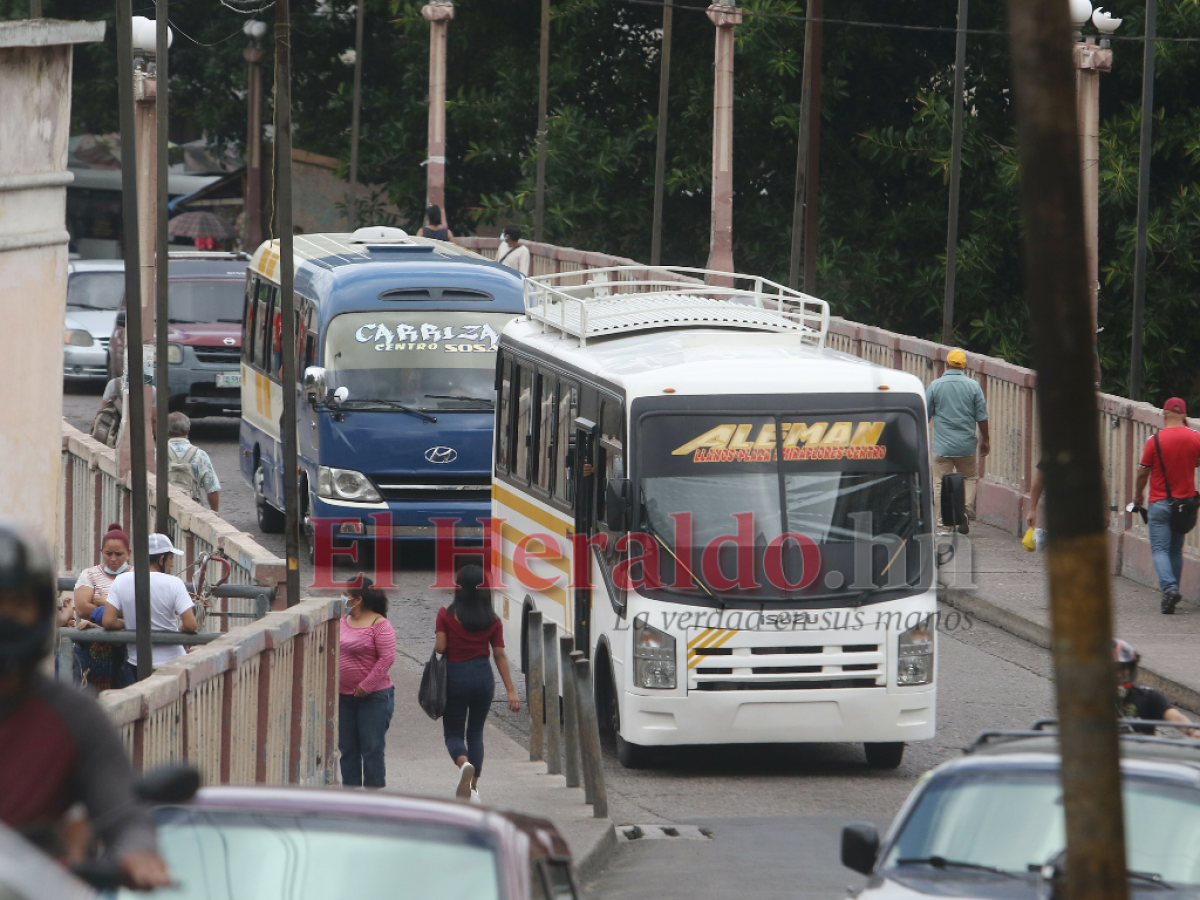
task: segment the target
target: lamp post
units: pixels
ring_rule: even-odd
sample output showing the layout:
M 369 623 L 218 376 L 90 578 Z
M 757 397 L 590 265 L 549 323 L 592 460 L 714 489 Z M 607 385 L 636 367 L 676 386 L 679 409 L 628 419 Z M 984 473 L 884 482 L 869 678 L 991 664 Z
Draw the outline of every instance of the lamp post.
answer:
M 243 31 L 251 42 L 242 53 L 248 64 L 248 119 L 246 145 L 246 162 L 247 168 L 244 205 L 245 215 L 245 234 L 244 247 L 249 252 L 253 252 L 263 240 L 262 216 L 261 163 L 261 107 L 262 97 L 260 65 L 264 55 L 261 42 L 266 35 L 269 27 L 266 22 L 251 19 L 244 24 Z
M 144 17 L 134 15 L 130 26 L 134 106 L 132 134 L 121 133 L 126 151 L 135 158 L 137 241 L 136 275 L 141 289 L 137 306 L 127 302 L 126 321 L 127 389 L 141 390 L 144 403 L 137 409 L 142 426 L 137 437 L 144 444 L 146 465 L 154 466 L 155 450 L 151 420 L 153 407 L 152 390 L 145 377 L 154 373 L 156 349 L 154 340 L 155 254 L 158 203 L 157 186 L 157 23 Z M 134 468 L 132 414 L 135 408 L 126 399 L 119 462 L 120 472 L 125 475 Z M 128 324 L 135 316 L 140 327 L 136 336 Z M 137 352 L 133 346 L 135 336 L 139 345 Z M 168 47 L 173 36 L 168 28 Z
M 707 264 L 708 269 L 733 273 L 732 244 L 732 214 L 733 182 L 732 178 L 734 27 L 742 22 L 742 11 L 729 0 L 722 0 L 707 7 L 707 14 L 716 28 L 714 78 L 710 253 Z M 731 286 L 733 279 L 713 278 L 714 283 Z
M 427 191 L 426 206 L 437 205 L 442 211 L 445 224 L 445 111 L 446 89 L 447 37 L 448 26 L 454 15 L 454 4 L 448 0 L 437 0 L 424 6 L 420 12 L 430 23 L 430 56 L 427 170 Z
M 1098 9 L 1094 15 L 1090 0 L 1070 0 L 1070 15 L 1074 27 L 1073 60 L 1076 71 L 1076 111 L 1080 148 L 1088 287 L 1094 335 L 1098 321 L 1098 184 L 1099 160 L 1099 74 L 1111 71 L 1112 55 L 1108 38 L 1122 22 Z M 1083 37 L 1080 30 L 1090 19 L 1105 37 L 1097 44 L 1094 36 Z

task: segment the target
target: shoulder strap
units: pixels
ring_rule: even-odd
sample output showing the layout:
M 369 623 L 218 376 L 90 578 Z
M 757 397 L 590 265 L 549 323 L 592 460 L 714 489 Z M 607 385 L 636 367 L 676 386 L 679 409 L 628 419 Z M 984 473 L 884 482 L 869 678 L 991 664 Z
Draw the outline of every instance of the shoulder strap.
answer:
M 1171 493 L 1168 474 L 1162 457 L 1158 433 L 1156 432 L 1153 437 L 1160 466 L 1162 473 L 1168 501 L 1173 501 L 1173 497 Z
M 193 444 L 182 457 L 182 461 L 187 463 L 190 465 L 197 453 L 199 448 Z

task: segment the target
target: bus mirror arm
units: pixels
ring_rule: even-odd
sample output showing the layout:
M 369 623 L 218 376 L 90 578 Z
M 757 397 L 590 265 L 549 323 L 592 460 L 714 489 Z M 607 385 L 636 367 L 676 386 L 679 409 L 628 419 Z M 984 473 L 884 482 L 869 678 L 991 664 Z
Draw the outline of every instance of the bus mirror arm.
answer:
M 606 512 L 606 524 L 612 532 L 623 533 L 628 530 L 631 516 L 630 489 L 630 480 L 623 478 L 610 478 L 607 483 L 605 508 Z

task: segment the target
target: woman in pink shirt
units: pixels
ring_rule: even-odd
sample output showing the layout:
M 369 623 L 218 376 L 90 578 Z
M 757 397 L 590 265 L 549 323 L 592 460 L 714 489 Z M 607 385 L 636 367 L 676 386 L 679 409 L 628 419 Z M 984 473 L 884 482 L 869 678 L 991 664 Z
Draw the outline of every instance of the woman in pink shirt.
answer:
M 388 603 L 386 596 L 364 578 L 364 588 L 348 591 L 349 610 L 340 625 L 339 746 L 343 786 L 381 788 L 385 786 L 385 738 L 394 710 L 394 691 L 389 672 L 395 658 L 396 631 L 386 618 Z

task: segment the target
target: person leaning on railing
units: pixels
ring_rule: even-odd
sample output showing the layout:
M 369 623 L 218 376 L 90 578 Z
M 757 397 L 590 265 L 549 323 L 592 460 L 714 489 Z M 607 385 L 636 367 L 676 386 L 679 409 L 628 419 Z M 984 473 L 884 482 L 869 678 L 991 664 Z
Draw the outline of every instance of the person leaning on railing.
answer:
M 148 537 L 151 622 L 151 631 L 195 633 L 198 629 L 193 601 L 183 581 L 168 573 L 174 557 L 183 555 L 164 534 L 154 533 Z M 135 574 L 128 570 L 116 578 L 110 589 L 103 615 L 103 628 L 116 631 L 124 627 L 137 631 L 137 616 L 135 602 Z M 114 680 L 114 687 L 124 687 L 136 682 L 138 657 L 135 644 L 127 649 L 127 661 Z M 158 644 L 152 648 L 152 666 L 157 667 L 186 653 L 182 645 Z
M 78 629 L 102 628 L 104 609 L 107 605 L 107 597 L 116 578 L 130 569 L 130 545 L 128 536 L 117 523 L 109 525 L 101 541 L 101 564 L 86 569 L 79 574 L 74 591 L 74 602 Z M 74 644 L 74 658 L 81 684 L 97 691 L 103 691 L 113 687 L 114 675 L 118 675 L 126 660 L 125 648 L 121 645 L 91 642 Z M 123 621 L 118 620 L 118 627 L 123 627 Z

